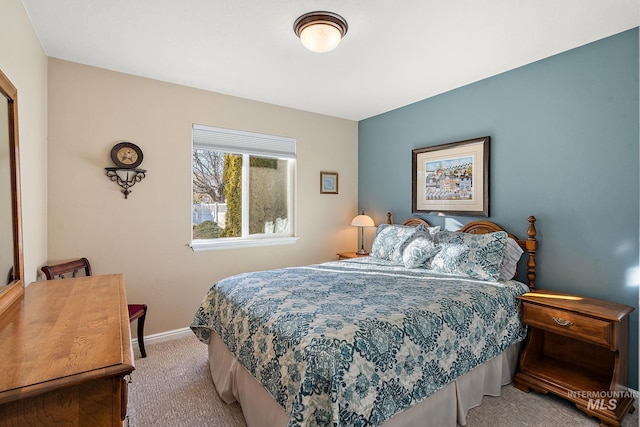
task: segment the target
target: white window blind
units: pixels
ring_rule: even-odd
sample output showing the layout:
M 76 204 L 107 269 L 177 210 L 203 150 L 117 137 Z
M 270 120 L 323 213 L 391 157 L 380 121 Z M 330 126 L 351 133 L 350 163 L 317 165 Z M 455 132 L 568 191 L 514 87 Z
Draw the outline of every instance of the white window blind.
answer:
M 220 128 L 209 126 L 193 124 L 193 148 L 214 149 L 223 152 L 228 152 L 240 154 L 248 154 L 287 159 L 296 159 L 296 140 L 292 138 L 228 129 Z

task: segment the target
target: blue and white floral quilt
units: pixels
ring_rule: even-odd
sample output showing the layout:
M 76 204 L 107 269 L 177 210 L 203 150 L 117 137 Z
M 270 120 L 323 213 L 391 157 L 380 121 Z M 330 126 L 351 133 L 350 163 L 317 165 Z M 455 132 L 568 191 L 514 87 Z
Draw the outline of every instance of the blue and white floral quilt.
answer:
M 307 266 L 241 274 L 223 280 L 212 286 L 195 315 L 191 327 L 201 341 L 208 343 L 211 331 L 215 331 L 238 360 L 265 388 L 290 416 L 289 426 L 378 426 L 395 414 L 426 398 L 452 381 L 526 337 L 526 330 L 521 326 L 517 296 L 528 291 L 526 285 L 515 281 L 487 282 L 445 274 L 434 274 L 424 269 L 407 269 L 387 261 L 370 257 Z

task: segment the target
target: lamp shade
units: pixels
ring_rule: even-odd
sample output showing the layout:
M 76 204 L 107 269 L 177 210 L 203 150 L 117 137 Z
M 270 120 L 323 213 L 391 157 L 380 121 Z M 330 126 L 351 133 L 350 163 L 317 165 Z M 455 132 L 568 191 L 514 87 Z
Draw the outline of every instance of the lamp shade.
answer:
M 373 227 L 376 225 L 375 224 L 372 218 L 367 215 L 363 214 L 360 214 L 353 219 L 351 223 L 352 226 L 365 227 Z
M 310 25 L 303 29 L 300 35 L 301 43 L 308 49 L 317 53 L 322 53 L 330 51 L 336 48 L 341 40 L 341 35 L 338 29 L 331 25 L 322 23 L 318 23 L 316 24 Z
M 328 52 L 336 48 L 347 31 L 348 26 L 345 20 L 339 15 L 329 12 L 310 12 L 299 17 L 294 24 L 294 31 L 300 39 L 302 43 L 308 50 L 318 53 L 323 53 Z

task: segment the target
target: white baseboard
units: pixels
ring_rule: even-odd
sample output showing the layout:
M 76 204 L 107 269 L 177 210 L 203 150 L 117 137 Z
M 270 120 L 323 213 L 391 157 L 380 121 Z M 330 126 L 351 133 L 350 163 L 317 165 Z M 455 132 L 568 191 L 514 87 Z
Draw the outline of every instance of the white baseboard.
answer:
M 150 335 L 144 336 L 144 340 L 145 348 L 147 344 L 151 344 L 163 342 L 177 339 L 184 338 L 193 334 L 193 333 L 189 327 L 178 329 L 159 333 Z M 136 347 L 138 343 L 137 338 L 132 338 L 132 344 Z

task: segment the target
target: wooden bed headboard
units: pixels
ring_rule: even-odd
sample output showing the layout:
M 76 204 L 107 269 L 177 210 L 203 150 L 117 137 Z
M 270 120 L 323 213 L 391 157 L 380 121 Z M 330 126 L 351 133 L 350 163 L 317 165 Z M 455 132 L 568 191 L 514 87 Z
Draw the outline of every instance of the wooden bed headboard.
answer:
M 475 234 L 483 234 L 501 231 L 507 232 L 508 236 L 514 239 L 518 244 L 527 254 L 527 275 L 528 285 L 531 290 L 535 290 L 536 271 L 537 265 L 535 259 L 538 243 L 536 237 L 537 232 L 535 226 L 536 219 L 533 215 L 528 217 L 527 239 L 520 239 L 500 226 L 490 221 L 481 220 L 469 222 L 457 231 Z M 423 224 L 430 227 L 431 225 L 429 222 L 421 218 L 413 217 L 402 222 L 402 225 L 416 226 Z M 392 215 L 390 211 L 387 214 L 387 223 L 392 225 Z

